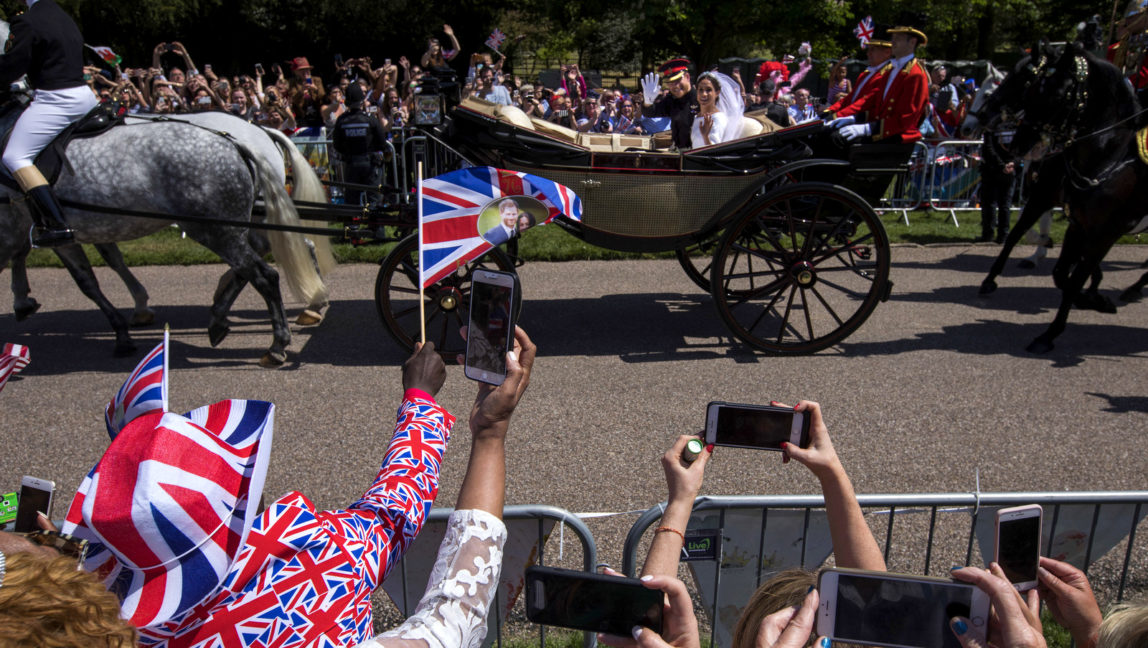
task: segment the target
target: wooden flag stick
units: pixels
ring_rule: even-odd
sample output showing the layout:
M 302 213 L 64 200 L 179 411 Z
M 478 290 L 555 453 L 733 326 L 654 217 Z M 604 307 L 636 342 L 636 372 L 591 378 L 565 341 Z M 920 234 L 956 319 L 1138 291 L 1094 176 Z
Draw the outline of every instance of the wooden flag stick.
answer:
M 426 340 L 426 332 L 424 290 L 425 265 L 423 255 L 424 242 L 423 237 L 423 164 L 420 160 L 417 165 L 417 187 L 418 219 L 418 258 L 419 267 L 418 278 L 419 286 L 418 295 L 419 305 L 420 337 L 421 341 L 425 346 Z

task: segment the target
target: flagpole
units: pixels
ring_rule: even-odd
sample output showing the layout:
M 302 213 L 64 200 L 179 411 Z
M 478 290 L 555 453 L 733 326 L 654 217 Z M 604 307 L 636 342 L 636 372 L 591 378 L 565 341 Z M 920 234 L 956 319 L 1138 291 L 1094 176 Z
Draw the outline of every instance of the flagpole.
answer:
M 421 342 L 425 345 L 426 339 L 425 307 L 424 298 L 424 275 L 425 267 L 423 251 L 424 244 L 423 235 L 423 164 L 421 160 L 417 163 L 417 188 L 418 220 L 418 265 L 419 269 L 418 276 L 419 288 L 418 292 L 420 331 Z
M 165 413 L 169 411 L 168 394 L 169 389 L 168 380 L 170 375 L 169 370 L 170 345 L 169 341 L 170 335 L 170 324 L 165 322 L 163 342 L 163 385 L 162 390 L 163 410 Z

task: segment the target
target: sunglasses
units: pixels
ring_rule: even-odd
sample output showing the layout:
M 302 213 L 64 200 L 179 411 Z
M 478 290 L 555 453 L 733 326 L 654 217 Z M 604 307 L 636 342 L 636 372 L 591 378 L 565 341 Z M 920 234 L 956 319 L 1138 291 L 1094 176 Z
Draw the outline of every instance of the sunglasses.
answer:
M 46 530 L 39 530 L 27 533 L 24 537 L 34 544 L 54 548 L 62 555 L 76 558 L 78 568 L 84 563 L 89 547 L 89 541 L 56 531 Z

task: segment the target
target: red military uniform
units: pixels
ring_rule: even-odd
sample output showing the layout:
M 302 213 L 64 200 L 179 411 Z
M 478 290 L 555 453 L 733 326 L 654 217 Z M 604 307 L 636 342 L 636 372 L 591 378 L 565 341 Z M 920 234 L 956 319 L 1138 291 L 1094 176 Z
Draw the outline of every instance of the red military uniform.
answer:
M 883 69 L 881 77 L 868 84 L 877 86 L 876 91 L 868 94 L 861 101 L 850 106 L 838 113 L 838 117 L 857 115 L 857 123 L 866 122 L 871 123 L 871 136 L 874 142 L 895 137 L 902 143 L 913 143 L 923 138 L 918 128 L 924 116 L 928 97 L 929 75 L 916 57 L 907 62 L 888 86 L 887 74 L 891 72 L 892 62 L 887 70 Z
M 854 85 L 853 91 L 847 96 L 842 97 L 826 110 L 835 117 L 843 117 L 855 115 L 862 110 L 862 106 L 868 101 L 872 101 L 872 95 L 876 94 L 879 98 L 887 80 L 887 75 L 892 68 L 891 64 L 887 62 L 875 70 L 867 70 L 860 75 Z

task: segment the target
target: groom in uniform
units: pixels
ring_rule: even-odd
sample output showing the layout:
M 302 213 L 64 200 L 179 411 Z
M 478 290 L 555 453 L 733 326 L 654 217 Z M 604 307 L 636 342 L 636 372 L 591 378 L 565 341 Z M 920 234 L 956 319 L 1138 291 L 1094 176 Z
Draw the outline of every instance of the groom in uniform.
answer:
M 658 73 L 650 72 L 641 79 L 644 106 L 643 117 L 669 117 L 671 121 L 671 131 L 674 144 L 680 151 L 691 148 L 691 130 L 694 116 L 699 110 L 696 90 L 692 87 L 690 74 L 688 69 L 690 62 L 685 58 L 674 58 L 660 66 L 659 71 L 669 94 L 655 101 L 659 91 Z

